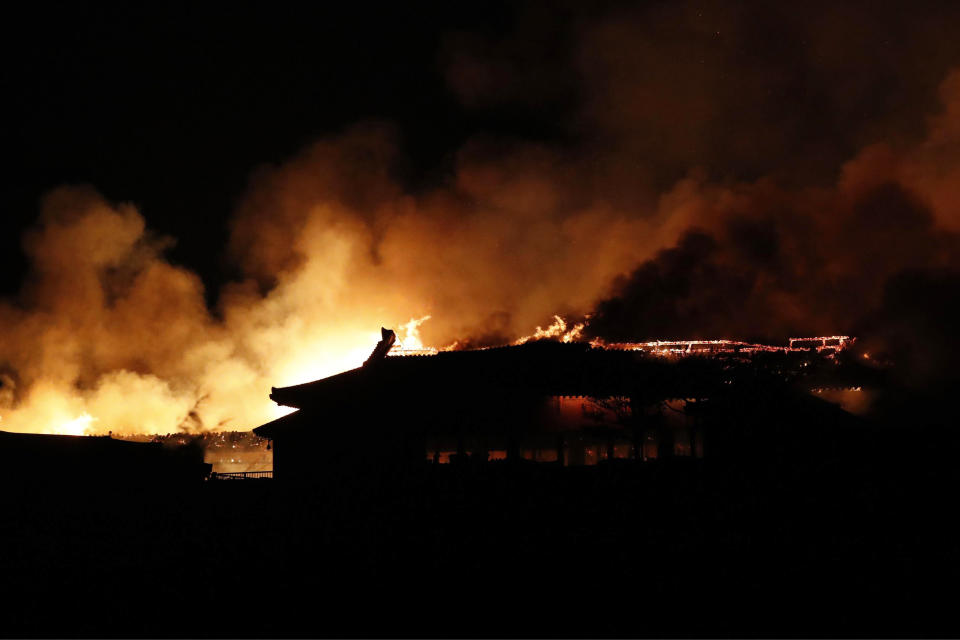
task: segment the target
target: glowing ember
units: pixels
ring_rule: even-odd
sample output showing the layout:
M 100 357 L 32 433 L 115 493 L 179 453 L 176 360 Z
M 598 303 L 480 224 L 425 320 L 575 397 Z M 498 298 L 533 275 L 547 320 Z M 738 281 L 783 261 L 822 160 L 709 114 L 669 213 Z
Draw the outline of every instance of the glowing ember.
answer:
M 661 355 L 676 354 L 738 353 L 773 352 L 806 352 L 814 349 L 819 352 L 830 351 L 839 351 L 849 348 L 856 339 L 849 336 L 824 336 L 826 337 L 789 338 L 789 346 L 768 345 L 723 339 L 699 340 L 668 340 L 631 343 L 616 343 L 606 344 L 599 342 L 593 346 L 603 346 L 609 349 L 643 351 Z

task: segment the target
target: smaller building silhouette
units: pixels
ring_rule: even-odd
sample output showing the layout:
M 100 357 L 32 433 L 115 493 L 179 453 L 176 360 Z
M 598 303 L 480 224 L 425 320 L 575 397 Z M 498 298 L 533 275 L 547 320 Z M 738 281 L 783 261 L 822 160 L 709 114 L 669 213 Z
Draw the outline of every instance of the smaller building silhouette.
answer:
M 104 486 L 165 485 L 200 482 L 211 472 L 211 465 L 203 462 L 203 452 L 199 447 L 185 446 L 174 447 L 152 442 L 133 442 L 115 439 L 109 436 L 78 436 L 16 433 L 0 431 L 0 448 L 6 456 L 0 468 L 0 474 L 7 482 L 22 486 Z

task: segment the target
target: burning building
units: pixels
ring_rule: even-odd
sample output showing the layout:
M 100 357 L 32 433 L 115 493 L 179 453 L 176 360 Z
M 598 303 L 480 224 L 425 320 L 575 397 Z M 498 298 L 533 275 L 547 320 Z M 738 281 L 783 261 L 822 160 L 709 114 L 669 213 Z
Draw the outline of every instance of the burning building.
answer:
M 850 416 L 827 403 L 795 390 L 784 377 L 784 358 L 795 356 L 830 358 L 816 349 L 786 349 L 761 355 L 777 358 L 775 367 L 747 360 L 731 348 L 728 357 L 667 357 L 641 349 L 603 348 L 581 343 L 534 341 L 507 347 L 388 358 L 396 334 L 384 328 L 382 339 L 362 367 L 302 385 L 272 389 L 271 399 L 297 411 L 254 429 L 255 434 L 273 441 L 275 477 L 308 479 L 359 469 L 408 469 L 429 463 L 495 463 L 501 460 L 526 461 L 574 466 L 681 457 L 728 455 L 735 449 L 744 450 L 732 434 L 765 423 L 770 428 L 757 434 L 761 441 L 793 431 L 793 427 L 842 423 Z

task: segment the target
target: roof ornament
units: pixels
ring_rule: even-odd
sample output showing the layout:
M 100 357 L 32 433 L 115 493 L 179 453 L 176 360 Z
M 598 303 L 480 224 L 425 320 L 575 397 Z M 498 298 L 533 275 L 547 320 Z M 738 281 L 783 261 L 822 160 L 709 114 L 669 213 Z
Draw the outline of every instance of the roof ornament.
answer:
M 384 360 L 386 356 L 396 341 L 396 336 L 395 331 L 381 327 L 381 332 L 382 338 L 377 344 L 375 348 L 367 360 L 363 364 L 364 367 L 376 364 Z

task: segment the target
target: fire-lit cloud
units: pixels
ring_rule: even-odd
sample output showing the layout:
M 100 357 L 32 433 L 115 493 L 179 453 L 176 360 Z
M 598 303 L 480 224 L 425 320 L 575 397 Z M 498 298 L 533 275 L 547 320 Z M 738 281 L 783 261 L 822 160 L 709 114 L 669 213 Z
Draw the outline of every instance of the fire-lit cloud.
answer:
M 566 210 L 558 206 L 549 175 L 511 173 L 489 158 L 478 160 L 465 153 L 458 183 L 421 196 L 409 195 L 387 177 L 387 163 L 396 150 L 387 130 L 362 128 L 333 140 L 320 142 L 287 163 L 257 175 L 234 221 L 231 249 L 249 278 L 224 288 L 216 313 L 205 306 L 203 285 L 194 274 L 163 259 L 164 239 L 150 236 L 142 216 L 131 206 L 110 204 L 89 188 L 61 188 L 46 198 L 38 225 L 24 242 L 34 270 L 20 300 L 3 306 L 3 321 L 13 339 L 4 344 L 3 427 L 12 430 L 149 432 L 251 427 L 280 415 L 267 398 L 270 387 L 307 381 L 360 365 L 376 342 L 381 324 L 399 328 L 402 341 L 444 346 L 492 332 L 504 343 L 527 332 L 553 311 L 587 309 L 606 282 L 644 256 L 642 248 L 619 244 L 619 238 L 645 232 L 647 222 L 630 220 L 624 212 L 589 208 Z
M 398 177 L 405 141 L 389 123 L 363 123 L 309 144 L 288 160 L 254 170 L 232 217 L 227 253 L 241 276 L 210 296 L 196 274 L 164 257 L 174 240 L 155 235 L 136 206 L 108 201 L 91 187 L 61 187 L 45 196 L 36 226 L 23 238 L 31 272 L 18 298 L 0 302 L 0 428 L 18 431 L 159 433 L 256 426 L 281 414 L 267 397 L 270 387 L 304 382 L 360 365 L 378 340 L 380 325 L 394 327 L 408 345 L 459 348 L 511 343 L 526 336 L 598 336 L 613 340 L 726 337 L 783 340 L 790 335 L 874 332 L 888 343 L 895 339 L 876 320 L 878 310 L 905 298 L 903 274 L 941 273 L 940 294 L 957 265 L 960 204 L 960 70 L 949 71 L 953 44 L 932 52 L 921 35 L 925 12 L 900 33 L 903 56 L 913 61 L 928 53 L 931 68 L 911 79 L 899 62 L 872 66 L 851 86 L 851 60 L 839 54 L 840 25 L 853 19 L 838 8 L 799 22 L 766 60 L 750 54 L 776 16 L 679 5 L 645 12 L 613 10 L 571 14 L 548 28 L 535 9 L 528 9 L 513 32 L 494 41 L 470 34 L 450 34 L 437 59 L 452 91 L 469 110 L 506 109 L 550 118 L 551 134 L 535 139 L 478 133 L 460 145 L 440 179 L 413 188 Z M 867 103 L 868 97 L 902 81 L 917 89 L 888 105 Z M 558 55 L 533 53 L 534 33 L 549 35 Z M 862 27 L 869 34 L 883 33 L 881 18 L 871 18 Z M 856 47 L 853 59 L 868 64 L 866 52 Z M 914 325 L 901 317 L 897 336 Z M 820 92 L 798 103 L 804 88 Z

